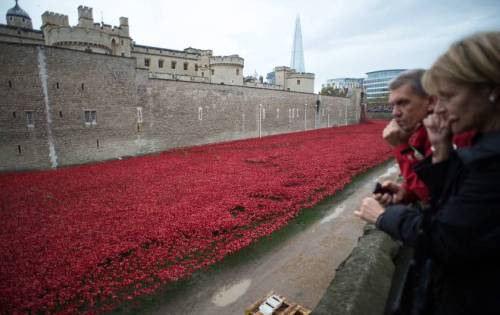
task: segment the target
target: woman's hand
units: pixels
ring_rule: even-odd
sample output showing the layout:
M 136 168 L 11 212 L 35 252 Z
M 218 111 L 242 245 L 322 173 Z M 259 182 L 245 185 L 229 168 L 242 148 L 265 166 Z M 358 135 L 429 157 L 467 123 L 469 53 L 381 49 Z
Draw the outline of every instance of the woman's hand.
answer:
M 380 205 L 378 201 L 371 197 L 367 197 L 362 200 L 362 202 L 360 208 L 356 211 L 353 213 L 365 221 L 369 223 L 375 224 L 380 215 L 385 211 L 383 207 Z
M 448 159 L 449 156 L 452 149 L 452 143 L 451 120 L 447 118 L 443 114 L 433 113 L 425 118 L 423 122 L 428 134 L 428 137 L 432 147 L 433 155 L 432 162 L 437 163 L 442 161 Z

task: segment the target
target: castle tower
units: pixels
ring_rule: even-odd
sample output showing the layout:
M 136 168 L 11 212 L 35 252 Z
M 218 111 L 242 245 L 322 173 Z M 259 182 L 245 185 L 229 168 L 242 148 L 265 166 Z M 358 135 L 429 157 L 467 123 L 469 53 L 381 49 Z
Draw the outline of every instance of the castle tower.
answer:
M 296 72 L 301 73 L 305 72 L 304 60 L 304 56 L 301 30 L 300 17 L 297 15 L 295 26 L 294 38 L 293 42 L 291 62 L 291 68 L 296 70 Z
M 29 29 L 33 29 L 32 25 L 32 21 L 30 17 L 18 4 L 18 0 L 15 0 L 16 3 L 14 7 L 8 10 L 6 16 L 7 25 L 17 27 Z
M 92 28 L 94 25 L 93 15 L 92 8 L 79 5 L 78 10 L 78 25 L 79 27 Z

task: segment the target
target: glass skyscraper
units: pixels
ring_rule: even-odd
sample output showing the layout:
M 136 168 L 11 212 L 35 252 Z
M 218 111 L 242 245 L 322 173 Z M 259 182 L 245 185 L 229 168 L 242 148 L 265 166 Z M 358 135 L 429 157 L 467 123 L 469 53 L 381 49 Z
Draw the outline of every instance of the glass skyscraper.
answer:
M 388 69 L 384 70 L 373 71 L 366 73 L 367 77 L 364 81 L 364 86 L 366 90 L 366 98 L 368 102 L 378 99 L 387 99 L 389 94 L 389 90 L 388 86 L 390 81 L 406 69 Z

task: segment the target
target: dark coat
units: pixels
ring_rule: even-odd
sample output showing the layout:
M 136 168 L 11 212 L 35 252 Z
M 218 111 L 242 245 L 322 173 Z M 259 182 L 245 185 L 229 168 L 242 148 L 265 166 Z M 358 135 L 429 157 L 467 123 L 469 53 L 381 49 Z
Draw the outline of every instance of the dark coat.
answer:
M 414 170 L 429 188 L 434 214 L 431 226 L 431 256 L 435 265 L 434 273 L 433 308 L 436 314 L 500 314 L 500 131 L 483 135 L 478 135 L 471 148 L 455 150 L 449 160 L 432 165 L 428 158 Z M 393 205 L 388 207 L 377 223 L 378 228 L 409 245 L 415 245 L 416 235 L 422 216 L 419 210 L 400 205 Z

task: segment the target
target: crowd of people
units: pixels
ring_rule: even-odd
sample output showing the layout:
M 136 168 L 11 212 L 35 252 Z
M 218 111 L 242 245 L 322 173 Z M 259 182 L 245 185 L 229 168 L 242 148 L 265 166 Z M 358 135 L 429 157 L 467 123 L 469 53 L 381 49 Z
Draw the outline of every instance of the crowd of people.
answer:
M 406 245 L 425 255 L 416 262 L 421 265 L 414 274 L 417 278 L 430 275 L 425 288 L 418 280 L 413 284 L 414 290 L 407 312 L 413 314 L 500 314 L 500 170 L 500 32 L 483 32 L 465 38 L 455 43 L 427 70 L 416 69 L 404 72 L 391 82 L 389 102 L 393 107 L 392 112 L 393 118 L 384 130 L 383 137 L 393 148 L 395 158 L 400 166 L 403 182 L 387 181 L 382 183 L 383 193 L 377 193 L 364 199 L 355 214 Z

